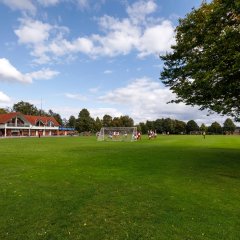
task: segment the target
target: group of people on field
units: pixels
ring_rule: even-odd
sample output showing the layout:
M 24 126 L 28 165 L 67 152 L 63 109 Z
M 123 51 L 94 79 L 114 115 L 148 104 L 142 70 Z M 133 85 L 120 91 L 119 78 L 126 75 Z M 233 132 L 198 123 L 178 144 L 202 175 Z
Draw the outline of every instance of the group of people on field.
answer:
M 155 131 L 151 130 L 148 130 L 148 136 L 149 140 L 157 137 L 157 133 L 155 129 Z
M 134 134 L 136 135 L 133 135 L 133 138 L 136 140 L 141 140 L 141 132 L 139 131 Z

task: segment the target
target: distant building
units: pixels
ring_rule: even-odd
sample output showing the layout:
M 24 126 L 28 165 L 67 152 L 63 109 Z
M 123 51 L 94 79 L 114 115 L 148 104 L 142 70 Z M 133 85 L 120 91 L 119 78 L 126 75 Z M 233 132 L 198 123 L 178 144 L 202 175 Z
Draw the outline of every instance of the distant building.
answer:
M 25 115 L 19 112 L 12 112 L 14 113 L 0 114 L 0 137 L 17 136 L 45 136 L 68 135 L 69 131 L 69 130 L 73 130 L 75 129 L 67 129 L 67 128 L 63 130 L 60 126 L 60 124 L 56 121 L 54 117 L 41 116 L 37 116 Z

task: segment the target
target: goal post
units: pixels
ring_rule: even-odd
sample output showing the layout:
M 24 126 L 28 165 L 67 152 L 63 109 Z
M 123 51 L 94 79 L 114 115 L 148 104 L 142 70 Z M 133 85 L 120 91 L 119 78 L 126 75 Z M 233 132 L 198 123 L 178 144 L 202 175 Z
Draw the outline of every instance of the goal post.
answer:
M 137 132 L 137 127 L 105 127 L 101 128 L 100 132 L 99 132 L 97 140 L 100 141 L 134 141 L 136 140 Z

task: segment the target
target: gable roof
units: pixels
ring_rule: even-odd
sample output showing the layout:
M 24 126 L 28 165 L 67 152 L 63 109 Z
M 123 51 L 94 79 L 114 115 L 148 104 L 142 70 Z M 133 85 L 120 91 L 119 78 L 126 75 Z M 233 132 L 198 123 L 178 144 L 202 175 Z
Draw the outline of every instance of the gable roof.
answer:
M 0 124 L 2 124 L 6 123 L 13 118 L 22 113 L 15 112 L 11 112 L 13 113 L 1 114 L 0 115 Z
M 32 125 L 35 125 L 38 121 L 42 121 L 46 126 L 49 121 L 53 122 L 55 126 L 60 126 L 60 124 L 56 121 L 54 117 L 40 116 L 24 115 L 24 116 L 28 122 L 29 121 Z
M 13 113 L 1 114 L 0 115 L 0 124 L 4 124 L 6 123 L 13 118 L 17 117 L 15 116 L 20 116 L 25 120 L 29 122 L 30 124 L 35 125 L 39 120 L 43 122 L 46 126 L 49 121 L 53 122 L 55 126 L 60 126 L 60 124 L 56 121 L 54 117 L 39 116 L 23 115 L 22 113 L 18 112 L 11 112 Z

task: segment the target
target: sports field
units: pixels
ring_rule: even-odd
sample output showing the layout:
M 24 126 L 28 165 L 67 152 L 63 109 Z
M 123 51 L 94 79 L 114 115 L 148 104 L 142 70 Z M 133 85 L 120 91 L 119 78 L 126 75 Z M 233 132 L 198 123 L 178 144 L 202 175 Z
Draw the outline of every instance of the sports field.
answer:
M 0 139 L 0 240 L 21 240 L 79 240 L 117 240 L 121 239 L 140 240 L 154 239 L 159 240 L 196 240 L 200 239 L 219 240 L 238 240 L 240 235 L 240 136 L 207 136 L 205 140 L 200 136 L 160 136 L 156 139 L 148 140 L 146 136 L 142 141 L 130 143 L 122 142 L 97 142 L 95 137 L 41 138 Z

